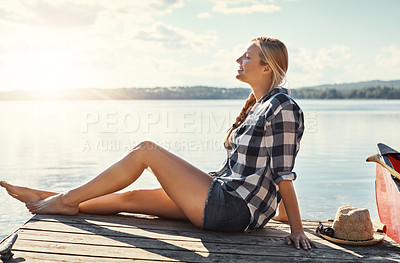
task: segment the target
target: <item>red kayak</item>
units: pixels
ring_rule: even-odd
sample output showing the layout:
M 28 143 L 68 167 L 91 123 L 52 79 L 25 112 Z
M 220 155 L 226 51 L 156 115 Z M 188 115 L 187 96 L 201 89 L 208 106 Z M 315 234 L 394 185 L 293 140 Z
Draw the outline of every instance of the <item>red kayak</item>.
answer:
M 392 176 L 390 172 L 379 164 L 376 164 L 376 179 L 375 184 L 377 208 L 380 219 L 380 221 L 385 224 L 384 233 L 395 241 L 400 244 L 400 180 Z M 381 143 L 377 145 L 381 160 L 396 171 L 400 171 L 400 153 L 386 145 Z

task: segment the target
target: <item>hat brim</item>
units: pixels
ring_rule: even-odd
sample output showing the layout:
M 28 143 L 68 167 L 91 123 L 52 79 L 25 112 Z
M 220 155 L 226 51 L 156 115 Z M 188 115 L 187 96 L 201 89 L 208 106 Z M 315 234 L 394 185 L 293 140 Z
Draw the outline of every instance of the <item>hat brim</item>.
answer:
M 357 246 L 366 246 L 376 244 L 380 242 L 384 239 L 384 234 L 375 232 L 374 235 L 373 239 L 369 240 L 361 241 L 354 241 L 341 239 L 335 238 L 318 233 L 319 236 L 325 239 L 334 243 L 346 245 Z

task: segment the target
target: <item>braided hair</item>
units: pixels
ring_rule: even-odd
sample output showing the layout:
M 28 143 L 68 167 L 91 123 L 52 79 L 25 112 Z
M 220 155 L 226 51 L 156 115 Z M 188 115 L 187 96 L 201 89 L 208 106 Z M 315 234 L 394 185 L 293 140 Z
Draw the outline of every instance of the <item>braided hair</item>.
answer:
M 251 93 L 247 99 L 239 114 L 236 118 L 235 121 L 232 126 L 228 131 L 228 133 L 224 143 L 226 147 L 230 147 L 231 145 L 229 139 L 230 136 L 233 131 L 234 130 L 242 124 L 248 115 L 253 105 L 255 104 L 256 100 L 256 99 L 253 93 Z

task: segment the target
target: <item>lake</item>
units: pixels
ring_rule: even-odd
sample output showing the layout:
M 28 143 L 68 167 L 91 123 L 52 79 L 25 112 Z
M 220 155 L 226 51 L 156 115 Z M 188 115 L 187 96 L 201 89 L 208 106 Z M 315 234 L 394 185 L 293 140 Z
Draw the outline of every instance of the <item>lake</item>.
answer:
M 117 101 L 105 100 L 103 101 L 0 101 L 0 179 L 14 184 L 55 191 L 63 191 L 86 182 L 119 159 L 131 148 L 143 140 L 152 140 L 207 172 L 215 170 L 222 164 L 226 155 L 222 143 L 228 129 L 242 106 L 243 100 L 163 100 Z M 299 201 L 302 218 L 307 219 L 325 220 L 334 217 L 338 207 L 344 205 L 369 208 L 373 218 L 378 218 L 374 193 L 375 165 L 364 161 L 367 156 L 377 152 L 375 143 L 382 142 L 400 150 L 400 100 L 297 100 L 305 113 L 305 130 L 295 168 L 298 177 L 294 183 Z M 1 188 L 0 197 L 1 204 L 0 217 L 0 237 L 4 237 L 19 227 L 31 217 L 24 204 L 10 197 Z M 150 173 L 146 172 L 128 189 L 149 188 L 159 187 L 158 183 Z

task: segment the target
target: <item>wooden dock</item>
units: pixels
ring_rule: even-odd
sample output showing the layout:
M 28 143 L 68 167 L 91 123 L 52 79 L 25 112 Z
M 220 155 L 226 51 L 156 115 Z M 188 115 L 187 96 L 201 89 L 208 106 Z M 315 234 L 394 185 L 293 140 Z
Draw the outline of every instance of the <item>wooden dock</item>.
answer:
M 234 262 L 352 262 L 358 261 L 381 262 L 400 262 L 400 246 L 387 237 L 380 244 L 364 247 L 356 247 L 333 244 L 318 237 L 315 232 L 318 222 L 306 220 L 302 221 L 307 235 L 318 244 L 319 248 L 309 251 L 297 250 L 293 247 L 285 244 L 283 238 L 289 231 L 289 225 L 274 221 L 270 222 L 265 229 L 258 230 L 249 234 L 237 233 L 223 233 L 198 230 L 188 222 L 168 220 L 135 214 L 124 213 L 114 216 L 97 216 L 82 214 L 75 216 L 60 216 L 36 215 L 17 231 L 19 236 L 13 248 L 14 258 L 7 262 L 105 262 L 109 263 L 118 262 Z

